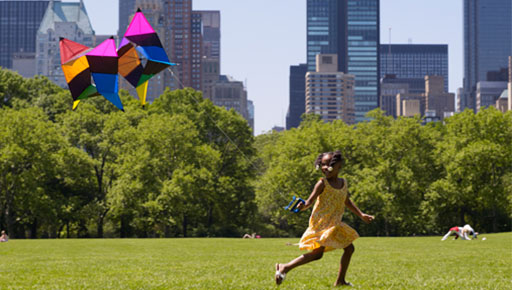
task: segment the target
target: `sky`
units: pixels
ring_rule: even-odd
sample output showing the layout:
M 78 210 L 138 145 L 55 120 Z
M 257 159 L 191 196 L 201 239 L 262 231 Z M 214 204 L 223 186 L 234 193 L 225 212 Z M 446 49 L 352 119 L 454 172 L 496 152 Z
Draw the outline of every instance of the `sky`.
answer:
M 289 66 L 306 62 L 306 0 L 193 0 L 193 10 L 219 10 L 221 14 L 221 73 L 229 75 L 246 84 L 249 99 L 253 101 L 255 106 L 255 135 L 269 131 L 275 126 L 285 127 L 289 98 Z M 448 44 L 449 56 L 449 92 L 456 92 L 457 88 L 462 87 L 463 71 L 463 35 L 462 0 L 380 0 L 380 31 L 381 43 L 388 44 L 391 36 L 391 44 Z M 118 4 L 120 0 L 83 0 L 96 34 L 117 34 L 118 24 Z

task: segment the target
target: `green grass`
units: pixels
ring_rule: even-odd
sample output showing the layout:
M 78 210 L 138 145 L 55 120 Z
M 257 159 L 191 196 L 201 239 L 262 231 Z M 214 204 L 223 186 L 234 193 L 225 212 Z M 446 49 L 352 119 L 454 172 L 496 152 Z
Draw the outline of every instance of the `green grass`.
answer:
M 288 262 L 302 253 L 294 246 L 287 246 L 286 243 L 296 243 L 299 239 L 264 239 L 254 240 L 232 239 L 205 239 L 120 239 L 60 240 L 14 240 L 0 244 L 0 289 L 221 289 L 276 289 L 273 279 L 275 262 Z M 378 238 L 362 237 L 355 242 L 356 251 L 353 255 L 347 278 L 355 285 L 355 289 L 512 289 L 512 233 L 482 235 L 474 241 L 449 240 L 441 242 L 439 237 Z M 327 252 L 322 259 L 296 269 L 288 274 L 280 289 L 331 289 L 336 277 L 342 250 Z

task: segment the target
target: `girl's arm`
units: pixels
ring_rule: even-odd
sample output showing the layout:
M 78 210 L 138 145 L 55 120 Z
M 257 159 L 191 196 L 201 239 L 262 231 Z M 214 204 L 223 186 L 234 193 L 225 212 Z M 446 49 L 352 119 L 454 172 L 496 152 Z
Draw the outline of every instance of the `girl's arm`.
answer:
M 303 211 L 307 209 L 313 205 L 319 195 L 323 192 L 325 185 L 324 185 L 322 180 L 319 180 L 316 184 L 311 194 L 308 199 L 307 199 L 305 204 L 301 203 L 296 207 L 299 209 L 299 211 Z
M 368 215 L 364 213 L 353 203 L 348 195 L 346 199 L 345 200 L 345 204 L 347 208 L 359 217 L 366 223 L 370 223 L 374 218 L 374 216 Z

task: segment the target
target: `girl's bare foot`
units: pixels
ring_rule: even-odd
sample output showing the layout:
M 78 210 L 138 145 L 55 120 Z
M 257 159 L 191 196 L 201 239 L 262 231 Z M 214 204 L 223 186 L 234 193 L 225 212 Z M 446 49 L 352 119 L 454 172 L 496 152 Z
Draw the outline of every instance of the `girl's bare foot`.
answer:
M 283 272 L 284 268 L 285 267 L 281 264 L 278 263 L 274 266 L 276 267 L 275 280 L 276 284 L 279 285 L 282 283 L 285 278 L 286 275 L 287 274 Z

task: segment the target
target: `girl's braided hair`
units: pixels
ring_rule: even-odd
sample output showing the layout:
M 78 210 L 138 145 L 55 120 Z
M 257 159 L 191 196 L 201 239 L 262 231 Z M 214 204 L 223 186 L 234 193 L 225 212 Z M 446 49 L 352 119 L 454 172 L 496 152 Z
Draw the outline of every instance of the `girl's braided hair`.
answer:
M 331 162 L 330 160 L 329 166 L 331 167 L 335 165 L 336 163 L 341 162 L 343 163 L 344 160 L 342 155 L 340 151 L 338 149 L 337 151 L 331 152 L 327 152 L 319 154 L 317 158 L 314 163 L 316 168 L 319 168 L 321 165 L 322 158 L 326 155 L 332 155 Z

